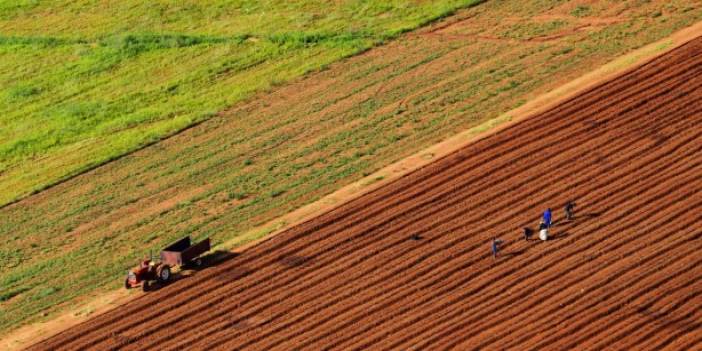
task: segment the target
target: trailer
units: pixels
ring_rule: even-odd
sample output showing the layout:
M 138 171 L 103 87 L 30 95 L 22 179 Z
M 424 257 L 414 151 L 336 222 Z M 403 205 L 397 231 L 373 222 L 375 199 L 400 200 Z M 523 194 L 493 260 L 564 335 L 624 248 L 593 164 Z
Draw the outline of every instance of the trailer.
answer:
M 152 258 L 142 260 L 138 266 L 128 271 L 125 281 L 125 288 L 129 289 L 141 284 L 144 291 L 148 290 L 151 281 L 157 281 L 164 285 L 171 280 L 172 267 L 192 265 L 199 266 L 203 263 L 199 257 L 204 253 L 210 250 L 210 239 L 206 238 L 193 246 L 190 237 L 188 236 L 166 247 L 160 254 L 160 262 L 156 263 Z
M 202 262 L 199 256 L 204 253 L 210 250 L 210 239 L 207 238 L 194 245 L 191 244 L 191 240 L 189 236 L 183 238 L 168 246 L 161 251 L 160 256 L 162 262 L 171 266 L 182 266 L 191 265 L 200 266 Z

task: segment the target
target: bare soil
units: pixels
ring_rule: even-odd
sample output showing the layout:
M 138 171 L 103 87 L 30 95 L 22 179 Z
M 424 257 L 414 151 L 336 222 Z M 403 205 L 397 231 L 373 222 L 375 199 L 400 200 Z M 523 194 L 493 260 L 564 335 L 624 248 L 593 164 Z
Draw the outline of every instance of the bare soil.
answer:
M 702 250 L 702 119 L 702 39 L 697 39 L 618 78 L 595 87 L 546 112 L 521 121 L 323 215 L 288 230 L 223 263 L 104 314 L 41 343 L 30 349 L 237 349 L 516 349 L 699 349 L 702 345 L 702 263 L 698 253 Z M 556 221 L 550 241 L 523 241 L 521 227 L 534 227 L 546 206 L 556 210 Z M 576 219 L 564 221 L 561 208 L 568 199 L 576 202 Z M 494 236 L 505 242 L 497 259 L 490 256 L 489 243 Z

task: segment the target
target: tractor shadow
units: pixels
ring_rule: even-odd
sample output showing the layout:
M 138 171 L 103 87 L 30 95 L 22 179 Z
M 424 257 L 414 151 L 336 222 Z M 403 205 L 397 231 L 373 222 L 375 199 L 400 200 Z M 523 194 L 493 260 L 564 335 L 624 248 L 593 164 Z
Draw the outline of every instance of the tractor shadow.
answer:
M 193 262 L 189 262 L 181 267 L 181 272 L 187 272 L 186 276 L 192 274 L 195 272 L 203 270 L 207 268 L 215 266 L 234 258 L 239 256 L 241 254 L 233 252 L 224 250 L 216 250 L 206 254 L 199 257 L 200 263 L 199 265 Z
M 197 270 L 202 270 L 202 269 L 218 265 L 241 255 L 237 253 L 225 250 L 216 250 L 205 255 L 201 256 L 202 263 L 203 264 L 199 267 L 194 268 Z
M 216 266 L 239 256 L 241 254 L 225 250 L 216 250 L 201 256 L 200 255 L 201 264 L 199 265 L 191 263 L 181 266 L 179 271 L 172 273 L 171 279 L 168 283 L 164 284 L 157 281 L 151 282 L 147 288 L 142 290 L 150 292 L 159 290 L 178 281 L 196 276 L 199 271 Z M 223 279 L 229 281 L 236 280 L 252 272 L 242 267 L 235 268 L 217 276 L 218 279 Z

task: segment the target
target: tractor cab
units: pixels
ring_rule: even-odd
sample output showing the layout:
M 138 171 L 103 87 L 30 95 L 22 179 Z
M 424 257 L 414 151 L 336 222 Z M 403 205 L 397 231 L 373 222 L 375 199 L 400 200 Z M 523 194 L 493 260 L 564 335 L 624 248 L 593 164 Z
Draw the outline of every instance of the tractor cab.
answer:
M 140 262 L 140 264 L 137 270 L 144 271 L 152 271 L 156 265 L 156 264 L 157 263 L 150 259 L 145 259 Z
M 144 290 L 148 289 L 149 285 L 149 281 L 156 280 L 162 283 L 167 283 L 170 279 L 170 268 L 168 265 L 161 263 L 155 264 L 157 263 L 150 259 L 145 259 L 140 261 L 139 265 L 128 271 L 125 281 L 125 288 L 129 289 L 138 285 L 141 284 Z

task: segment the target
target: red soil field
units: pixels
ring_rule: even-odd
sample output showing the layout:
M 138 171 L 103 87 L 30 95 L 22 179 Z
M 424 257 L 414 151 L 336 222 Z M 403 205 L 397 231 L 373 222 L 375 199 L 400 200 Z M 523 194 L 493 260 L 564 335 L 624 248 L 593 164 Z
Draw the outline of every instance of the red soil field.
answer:
M 276 236 L 215 267 L 208 268 L 42 342 L 30 349 L 170 350 L 189 349 L 256 349 L 267 350 L 468 349 L 561 350 L 584 349 L 651 349 L 702 350 L 702 62 L 702 39 L 698 39 L 546 112 L 520 122 L 371 193 Z M 535 227 L 544 208 L 552 207 L 556 220 L 550 241 L 523 241 L 521 227 Z M 498 259 L 492 258 L 488 244 L 493 236 L 505 241 Z M 576 202 L 575 220 L 564 221 L 562 207 L 568 199 Z

